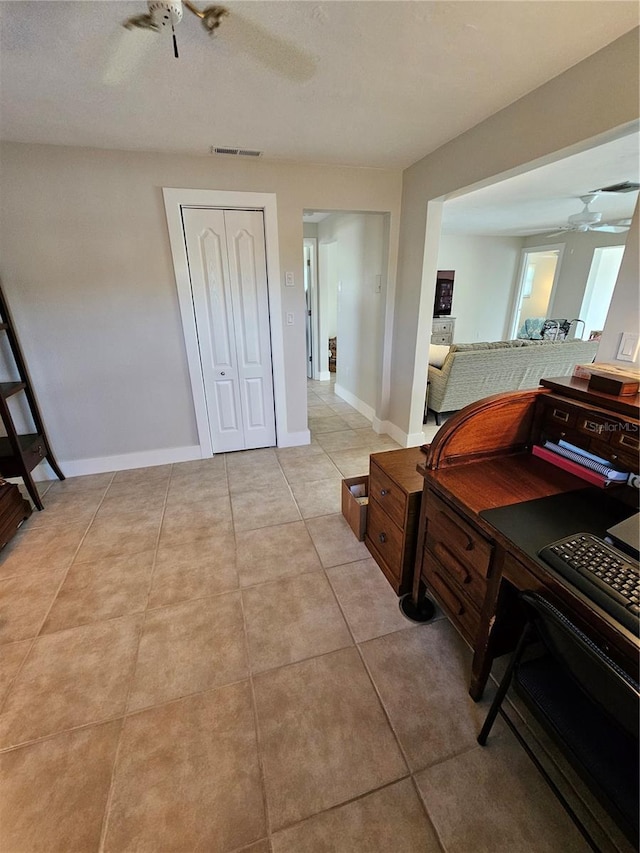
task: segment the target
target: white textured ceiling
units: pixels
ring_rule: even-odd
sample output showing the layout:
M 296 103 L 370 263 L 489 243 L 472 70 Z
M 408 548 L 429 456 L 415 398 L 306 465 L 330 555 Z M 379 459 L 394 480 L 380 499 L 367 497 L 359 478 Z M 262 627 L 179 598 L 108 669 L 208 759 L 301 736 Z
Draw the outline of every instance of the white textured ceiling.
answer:
M 580 212 L 584 207 L 579 197 L 594 190 L 626 181 L 640 184 L 640 135 L 635 132 L 615 140 L 446 201 L 443 207 L 442 233 L 505 236 L 523 236 L 555 230 L 566 224 L 569 216 Z M 632 217 L 638 195 L 637 191 L 621 193 L 602 193 L 590 205 L 590 210 L 602 212 L 603 223 Z
M 407 166 L 633 28 L 638 22 L 638 3 L 613 0 L 506 2 L 483 0 L 369 2 L 285 0 L 225 3 L 230 12 L 212 41 L 189 12 L 176 30 L 181 59 L 173 59 L 170 41 L 143 31 L 124 31 L 119 25 L 126 17 L 147 11 L 145 1 L 0 2 L 0 134 L 8 140 L 128 149 L 207 153 L 211 144 L 260 149 L 268 159 L 397 168 Z M 134 74 L 115 85 L 124 54 L 141 59 Z

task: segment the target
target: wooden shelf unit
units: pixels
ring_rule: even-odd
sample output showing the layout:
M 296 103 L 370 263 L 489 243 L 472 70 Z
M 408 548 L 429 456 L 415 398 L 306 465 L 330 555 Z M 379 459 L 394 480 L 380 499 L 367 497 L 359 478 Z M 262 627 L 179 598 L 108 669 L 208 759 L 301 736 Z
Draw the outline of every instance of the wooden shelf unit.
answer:
M 38 490 L 30 473 L 45 458 L 58 478 L 62 480 L 64 476 L 56 461 L 51 449 L 25 362 L 3 292 L 0 287 L 0 333 L 6 334 L 15 369 L 19 376 L 18 380 L 0 382 L 0 416 L 7 436 L 0 436 L 0 477 L 21 477 L 30 496 L 38 510 L 42 510 L 43 506 Z M 9 405 L 8 400 L 19 393 L 24 393 L 28 409 L 35 428 L 34 432 L 23 434 L 18 433 Z

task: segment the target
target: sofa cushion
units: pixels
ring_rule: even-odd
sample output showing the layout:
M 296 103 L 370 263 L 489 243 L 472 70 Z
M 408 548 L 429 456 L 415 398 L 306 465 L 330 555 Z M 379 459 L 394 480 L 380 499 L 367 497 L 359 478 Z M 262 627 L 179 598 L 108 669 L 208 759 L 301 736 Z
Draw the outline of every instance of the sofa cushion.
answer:
M 450 345 L 437 345 L 431 344 L 429 351 L 429 364 L 435 367 L 441 368 L 444 362 L 444 361 L 450 350 Z
M 451 347 L 450 352 L 468 352 L 485 350 L 502 349 L 522 346 L 528 342 L 521 340 L 509 340 L 505 341 L 479 342 L 464 344 L 455 344 Z

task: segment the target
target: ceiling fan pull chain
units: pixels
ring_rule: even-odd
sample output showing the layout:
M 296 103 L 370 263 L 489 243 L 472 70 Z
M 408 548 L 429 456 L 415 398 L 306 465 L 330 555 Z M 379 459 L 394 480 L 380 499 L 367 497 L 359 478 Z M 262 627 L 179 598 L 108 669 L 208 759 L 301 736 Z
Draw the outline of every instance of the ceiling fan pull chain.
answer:
M 177 60 L 179 57 L 175 29 L 172 24 L 172 35 L 174 51 L 174 56 Z

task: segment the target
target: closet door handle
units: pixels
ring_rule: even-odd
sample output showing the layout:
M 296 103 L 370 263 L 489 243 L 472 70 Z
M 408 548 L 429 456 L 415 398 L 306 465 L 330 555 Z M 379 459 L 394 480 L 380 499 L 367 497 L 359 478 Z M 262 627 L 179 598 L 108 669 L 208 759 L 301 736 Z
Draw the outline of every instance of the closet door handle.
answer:
M 379 542 L 383 544 L 387 541 L 387 538 L 386 533 L 382 532 L 379 535 Z

